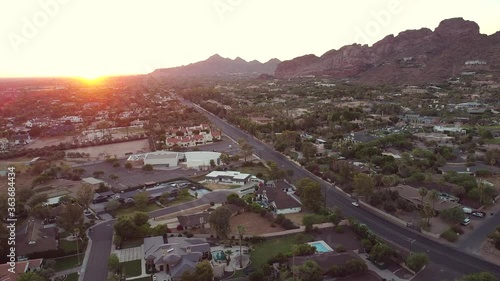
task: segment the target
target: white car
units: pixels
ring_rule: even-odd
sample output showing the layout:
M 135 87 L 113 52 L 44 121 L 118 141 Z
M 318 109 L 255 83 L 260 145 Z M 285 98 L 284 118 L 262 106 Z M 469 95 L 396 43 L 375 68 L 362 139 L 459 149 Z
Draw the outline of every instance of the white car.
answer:
M 355 201 L 354 201 L 350 203 L 353 204 L 351 205 L 358 207 L 359 207 L 359 203 Z

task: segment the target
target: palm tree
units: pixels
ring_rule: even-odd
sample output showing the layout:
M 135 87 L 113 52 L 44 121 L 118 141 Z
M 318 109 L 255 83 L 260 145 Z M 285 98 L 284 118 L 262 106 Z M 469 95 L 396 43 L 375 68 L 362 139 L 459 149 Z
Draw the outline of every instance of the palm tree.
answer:
M 240 268 L 243 268 L 242 249 L 242 242 L 243 236 L 245 232 L 245 227 L 242 225 L 237 225 L 237 230 L 239 235 L 240 241 Z
M 432 203 L 432 209 L 435 210 L 435 203 L 439 198 L 439 194 L 437 190 L 433 189 L 434 190 L 431 190 L 429 194 L 429 198 Z
M 386 189 L 387 192 L 387 188 L 394 186 L 394 185 L 396 182 L 396 178 L 392 175 L 388 176 L 387 175 L 383 176 L 381 180 L 383 185 Z
M 228 266 L 229 264 L 231 259 L 230 255 L 231 256 L 233 252 L 231 251 L 233 250 L 227 250 L 223 252 L 226 254 L 226 260 Z
M 423 213 L 424 215 L 427 219 L 427 224 L 430 225 L 430 220 L 434 215 L 434 210 L 428 203 L 424 205 L 423 209 Z
M 423 209 L 424 206 L 424 197 L 428 194 L 428 190 L 427 189 L 422 187 L 423 188 L 421 188 L 418 190 L 419 194 L 421 197 L 421 205 Z

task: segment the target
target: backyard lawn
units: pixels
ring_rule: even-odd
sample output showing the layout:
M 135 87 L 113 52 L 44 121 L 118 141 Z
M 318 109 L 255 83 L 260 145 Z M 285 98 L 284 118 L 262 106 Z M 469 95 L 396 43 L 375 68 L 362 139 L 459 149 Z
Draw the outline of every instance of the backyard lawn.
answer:
M 255 269 L 260 269 L 261 266 L 266 263 L 268 259 L 274 256 L 279 253 L 283 253 L 286 254 L 292 251 L 292 246 L 297 243 L 297 235 L 292 236 L 288 236 L 280 238 L 269 240 L 259 243 L 253 245 L 253 249 L 251 253 L 251 262 Z M 306 239 L 310 241 L 313 238 L 309 235 L 306 235 Z
M 134 261 L 123 262 L 119 264 L 123 267 L 123 271 L 126 277 L 133 277 L 138 276 L 142 274 L 141 263 L 143 261 L 139 260 L 132 260 Z
M 65 251 L 67 253 L 76 253 L 77 247 L 77 242 L 75 241 L 69 241 L 61 239 L 59 242 L 59 247 Z M 79 241 L 78 245 L 80 249 L 80 251 L 86 247 L 85 243 Z
M 73 255 L 73 256 L 66 257 L 54 259 L 56 263 L 55 264 L 54 269 L 56 272 L 72 268 L 78 266 L 78 259 L 77 255 Z M 84 254 L 80 254 L 80 263 L 83 262 L 84 256 Z

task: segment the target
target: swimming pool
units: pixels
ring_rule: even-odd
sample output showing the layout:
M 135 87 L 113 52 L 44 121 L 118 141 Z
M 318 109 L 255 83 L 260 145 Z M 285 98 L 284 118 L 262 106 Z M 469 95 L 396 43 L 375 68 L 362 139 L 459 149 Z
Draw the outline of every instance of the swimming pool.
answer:
M 307 243 L 310 245 L 315 247 L 317 252 L 323 253 L 327 252 L 331 252 L 334 250 L 325 242 L 321 240 L 322 241 L 318 241 Z

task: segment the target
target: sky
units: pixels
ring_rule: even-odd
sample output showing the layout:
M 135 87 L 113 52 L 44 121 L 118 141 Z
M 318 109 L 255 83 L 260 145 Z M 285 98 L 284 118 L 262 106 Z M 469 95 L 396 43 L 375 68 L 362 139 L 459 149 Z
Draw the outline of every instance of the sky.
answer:
M 255 59 L 264 62 L 272 58 L 286 60 L 307 54 L 321 55 L 329 50 L 353 43 L 372 44 L 390 34 L 396 34 L 405 30 L 426 27 L 434 30 L 442 19 L 460 17 L 477 22 L 483 34 L 493 34 L 500 29 L 500 0 L 465 1 L 461 0 L 307 0 L 101 0 L 0 0 L 0 77 L 22 77 L 77 76 L 89 78 L 107 75 L 138 74 L 148 73 L 157 68 L 178 66 L 204 60 L 214 54 L 234 59 L 238 56 L 248 61 Z

